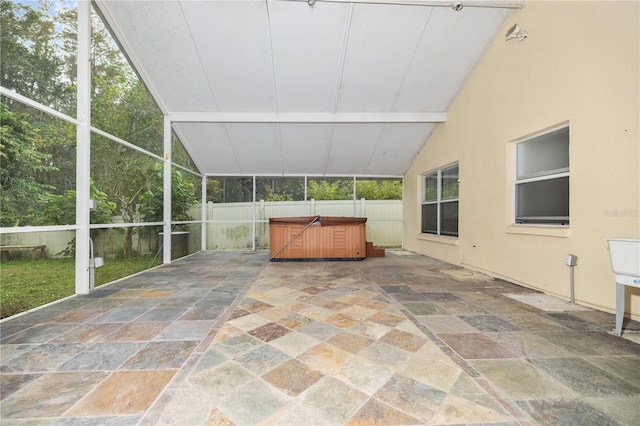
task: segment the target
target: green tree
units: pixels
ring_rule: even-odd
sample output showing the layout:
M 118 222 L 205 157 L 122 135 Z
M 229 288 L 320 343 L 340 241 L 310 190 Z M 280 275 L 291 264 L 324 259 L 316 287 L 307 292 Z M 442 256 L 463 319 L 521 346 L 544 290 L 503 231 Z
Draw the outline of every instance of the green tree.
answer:
M 291 194 L 284 192 L 275 192 L 271 187 L 267 187 L 264 191 L 262 195 L 259 199 L 266 201 L 293 201 L 293 198 Z
M 75 128 L 23 104 L 3 97 L 2 102 L 3 106 L 1 124 L 3 128 L 2 143 L 3 203 L 2 226 L 45 225 L 63 224 L 58 222 L 44 223 L 40 212 L 54 194 L 62 195 L 67 190 L 75 188 Z M 62 47 L 61 34 L 68 27 L 59 18 L 70 11 L 60 0 L 41 0 L 22 3 L 2 0 L 0 6 L 0 85 L 60 111 L 68 113 L 75 109 L 75 82 L 65 66 L 66 55 Z
M 43 224 L 51 223 L 62 224 L 75 224 L 76 190 L 68 190 L 63 194 L 59 195 L 53 194 L 47 194 L 47 200 L 40 214 Z M 116 203 L 109 200 L 107 194 L 99 190 L 93 181 L 90 182 L 90 198 L 95 201 L 96 207 L 90 213 L 90 223 L 95 224 L 112 223 L 113 212 L 116 208 Z
M 163 150 L 163 118 L 159 109 L 122 54 L 106 29 L 99 20 L 94 20 L 92 44 L 92 125 L 114 135 L 148 151 L 161 154 Z M 94 135 L 92 139 L 92 156 L 91 173 L 98 186 L 110 195 L 111 200 L 117 204 L 117 210 L 125 222 L 134 223 L 138 221 L 140 198 L 141 194 L 154 184 L 147 180 L 154 172 L 154 160 L 147 156 L 131 148 Z M 134 227 L 124 227 L 124 257 L 131 256 L 133 249 L 133 234 L 139 230 Z
M 76 185 L 75 128 L 23 104 L 9 100 L 11 113 L 4 107 L 2 121 L 2 217 L 2 226 L 73 223 L 73 203 Z M 74 115 L 76 86 L 77 11 L 63 0 L 40 0 L 20 2 L 0 0 L 0 82 L 3 86 L 69 115 Z M 163 118 L 161 112 L 120 51 L 100 19 L 92 19 L 92 82 L 91 101 L 92 125 L 153 153 L 163 154 Z M 113 142 L 94 134 L 92 138 L 91 165 L 92 187 L 102 189 L 91 196 L 108 195 L 103 204 L 111 212 L 117 211 L 125 222 L 138 222 L 140 195 L 155 185 L 146 178 L 152 174 L 155 160 L 127 146 Z M 134 227 L 124 227 L 125 255 L 131 255 Z M 176 160 L 188 165 L 192 163 L 185 151 L 176 150 Z M 110 222 L 110 218 L 94 212 L 91 221 Z
M 253 199 L 253 179 L 244 177 L 221 177 L 217 178 L 207 178 L 207 200 L 214 203 L 224 203 L 247 202 L 251 202 Z
M 207 192 L 206 190 L 207 198 L 207 202 L 222 203 L 224 198 L 223 189 L 223 179 L 213 178 L 207 178 L 206 184 Z
M 1 187 L 0 200 L 2 207 L 0 211 L 0 224 L 4 227 L 20 226 L 33 224 L 47 199 L 47 195 L 53 187 L 36 178 L 56 170 L 50 163 L 51 156 L 42 152 L 39 148 L 42 144 L 41 135 L 30 123 L 26 115 L 10 111 L 3 101 L 0 105 L 0 183 Z
M 304 200 L 305 189 L 304 184 L 305 182 L 303 178 L 277 177 L 262 177 L 256 179 L 256 200 L 275 201 L 297 201 Z
M 159 163 L 154 164 L 153 172 L 149 176 L 149 184 L 145 191 L 141 193 L 140 198 L 141 208 L 140 210 L 144 220 L 150 222 L 162 222 L 164 218 L 163 201 L 164 197 L 163 178 L 163 166 Z M 193 219 L 189 213 L 189 209 L 198 202 L 195 193 L 195 189 L 194 184 L 186 180 L 181 171 L 174 168 L 172 171 L 171 184 L 171 190 L 172 204 L 171 215 L 172 221 L 188 221 Z
M 308 181 L 307 196 L 308 199 L 323 200 L 348 200 L 353 199 L 353 180 L 347 180 L 338 179 L 332 180 L 319 180 L 313 179 Z
M 356 179 L 356 198 L 360 199 L 363 198 L 370 200 L 402 200 L 402 183 L 400 179 L 362 179 L 364 180 Z
M 65 55 L 61 49 L 62 43 L 61 33 L 63 26 L 59 17 L 63 11 L 68 12 L 62 0 L 41 0 L 23 3 L 1 0 L 0 6 L 0 85 L 6 87 L 43 104 L 67 113 L 69 105 L 75 102 L 74 88 L 68 74 L 64 73 Z

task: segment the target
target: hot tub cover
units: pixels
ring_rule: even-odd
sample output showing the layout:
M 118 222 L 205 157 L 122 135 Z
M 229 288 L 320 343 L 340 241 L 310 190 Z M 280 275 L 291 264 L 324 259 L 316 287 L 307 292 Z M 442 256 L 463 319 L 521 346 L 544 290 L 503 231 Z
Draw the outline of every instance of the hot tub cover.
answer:
M 313 221 L 320 224 L 322 226 L 333 226 L 346 225 L 365 224 L 368 218 L 354 217 L 322 216 L 300 216 L 298 217 L 290 217 L 270 218 L 269 221 L 270 225 L 287 224 L 297 224 L 306 225 Z

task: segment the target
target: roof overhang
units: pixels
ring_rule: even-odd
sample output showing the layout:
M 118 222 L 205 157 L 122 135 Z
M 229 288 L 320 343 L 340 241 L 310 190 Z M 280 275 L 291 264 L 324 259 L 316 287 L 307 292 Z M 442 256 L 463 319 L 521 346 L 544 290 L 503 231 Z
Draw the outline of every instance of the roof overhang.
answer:
M 524 1 L 325 0 L 321 1 L 271 0 L 218 1 L 202 0 L 124 1 L 94 0 L 95 5 L 159 105 L 201 172 L 207 175 L 285 174 L 401 176 L 438 123 L 445 122 L 447 109 L 512 7 L 524 7 Z

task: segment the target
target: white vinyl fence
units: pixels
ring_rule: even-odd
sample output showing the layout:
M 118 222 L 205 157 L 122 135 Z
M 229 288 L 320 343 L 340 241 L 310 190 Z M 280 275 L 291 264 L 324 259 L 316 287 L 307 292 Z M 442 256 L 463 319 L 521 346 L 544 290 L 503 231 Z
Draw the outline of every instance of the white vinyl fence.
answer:
M 1 235 L 0 242 L 2 246 L 46 246 L 45 251 L 45 257 L 52 257 L 58 255 L 71 247 L 70 244 L 75 236 L 75 231 L 48 231 L 46 232 L 33 232 L 6 234 Z M 31 256 L 29 251 L 20 252 L 4 253 L 3 256 L 16 255 L 23 257 Z M 39 250 L 37 253 L 38 258 L 42 256 Z
M 207 250 L 252 250 L 255 242 L 255 249 L 269 249 L 269 218 L 305 216 L 334 216 L 367 217 L 367 240 L 380 247 L 394 248 L 402 246 L 402 200 L 363 200 L 327 201 L 267 202 L 263 201 L 255 203 L 228 203 L 220 204 L 208 203 L 207 208 Z
M 269 249 L 269 218 L 278 217 L 313 216 L 317 215 L 328 216 L 367 217 L 366 238 L 377 246 L 388 248 L 398 248 L 402 246 L 402 201 L 398 200 L 363 200 L 330 201 L 264 202 L 227 203 L 221 204 L 207 203 L 207 250 L 251 250 L 253 249 Z M 23 246 L 46 245 L 46 257 L 60 256 L 69 248 L 75 235 L 75 231 L 52 231 L 5 234 L 0 236 L 0 246 Z M 111 228 L 96 233 L 94 242 L 96 255 L 107 258 L 120 256 L 123 249 L 123 228 Z M 142 255 L 156 255 L 158 251 L 158 236 L 140 232 L 137 228 L 133 238 L 133 251 Z M 179 256 L 199 251 L 201 246 L 201 227 L 199 223 L 187 225 L 188 237 L 184 243 L 187 247 L 173 248 L 174 252 Z M 190 212 L 196 221 L 201 217 L 201 205 L 195 205 Z M 121 217 L 113 217 L 113 223 L 122 223 Z M 183 235 L 175 239 L 185 239 Z

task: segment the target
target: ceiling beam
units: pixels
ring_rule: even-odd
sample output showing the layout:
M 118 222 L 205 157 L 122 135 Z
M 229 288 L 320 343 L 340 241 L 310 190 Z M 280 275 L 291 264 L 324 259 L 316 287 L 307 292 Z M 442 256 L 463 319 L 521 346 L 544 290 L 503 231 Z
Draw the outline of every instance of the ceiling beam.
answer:
M 422 113 L 299 113 L 256 113 L 194 112 L 177 112 L 168 114 L 168 118 L 172 122 L 224 123 L 440 123 L 446 121 L 446 113 L 442 112 Z
M 508 8 L 522 8 L 526 6 L 526 0 L 439 0 L 280 0 L 283 1 L 293 1 L 306 2 L 310 5 L 314 5 L 318 2 L 356 3 L 373 4 L 382 4 L 414 6 L 450 7 L 460 11 L 462 7 Z

